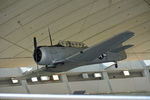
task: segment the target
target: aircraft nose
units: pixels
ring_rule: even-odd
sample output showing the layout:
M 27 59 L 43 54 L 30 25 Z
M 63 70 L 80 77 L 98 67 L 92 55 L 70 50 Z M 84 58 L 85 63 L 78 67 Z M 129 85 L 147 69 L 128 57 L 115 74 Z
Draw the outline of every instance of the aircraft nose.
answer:
M 41 48 L 38 48 L 34 50 L 34 52 L 33 56 L 36 63 L 40 62 L 40 61 L 42 57 L 42 53 L 40 49 Z

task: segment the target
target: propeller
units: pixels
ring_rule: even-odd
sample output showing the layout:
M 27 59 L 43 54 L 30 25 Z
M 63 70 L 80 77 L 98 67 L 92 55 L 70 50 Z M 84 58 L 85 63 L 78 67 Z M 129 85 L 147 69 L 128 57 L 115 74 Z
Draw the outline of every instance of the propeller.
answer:
M 36 50 L 37 46 L 37 44 L 36 37 L 34 37 L 33 41 L 34 39 L 34 50 Z
M 34 53 L 35 57 L 34 55 L 36 61 L 37 67 L 38 70 L 38 66 L 37 59 L 38 61 L 37 54 L 37 42 L 36 37 L 33 38 L 34 44 Z
M 49 26 L 48 29 L 50 41 L 51 46 L 53 46 L 52 41 L 52 37 L 51 36 Z

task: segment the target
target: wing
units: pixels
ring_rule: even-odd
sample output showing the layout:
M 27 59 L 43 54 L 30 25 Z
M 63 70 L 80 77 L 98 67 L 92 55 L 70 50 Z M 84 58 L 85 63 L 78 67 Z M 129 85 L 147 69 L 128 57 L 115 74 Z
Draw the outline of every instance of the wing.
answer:
M 75 54 L 67 58 L 66 57 L 66 61 L 77 62 L 86 62 L 91 61 L 97 58 L 102 54 L 106 52 L 111 51 L 117 47 L 117 46 L 122 44 L 122 43 L 126 41 L 133 36 L 134 36 L 134 33 L 132 32 L 126 31 L 124 32 L 123 32 L 105 41 L 101 43 L 98 43 L 98 44 L 86 49 Z

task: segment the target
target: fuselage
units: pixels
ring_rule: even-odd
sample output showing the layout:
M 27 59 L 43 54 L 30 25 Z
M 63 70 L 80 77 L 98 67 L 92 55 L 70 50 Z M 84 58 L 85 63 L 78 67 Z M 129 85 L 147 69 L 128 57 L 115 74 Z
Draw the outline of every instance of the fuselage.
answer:
M 61 47 L 57 46 L 58 47 L 54 46 L 41 46 L 43 47 L 38 47 L 36 51 L 37 53 L 37 54 L 36 56 L 34 52 L 34 59 L 37 64 L 42 65 L 47 65 L 51 66 L 49 65 L 53 66 L 54 63 L 57 63 L 57 61 L 62 61 L 66 59 L 66 58 L 71 56 L 76 53 L 81 51 L 87 48 L 87 47 L 80 48 L 70 47 L 63 47 L 59 46 Z

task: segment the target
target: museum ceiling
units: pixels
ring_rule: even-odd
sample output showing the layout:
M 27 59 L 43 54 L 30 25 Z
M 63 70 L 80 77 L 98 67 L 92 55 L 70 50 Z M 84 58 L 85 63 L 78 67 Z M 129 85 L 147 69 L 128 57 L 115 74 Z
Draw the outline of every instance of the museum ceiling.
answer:
M 33 66 L 35 65 L 34 61 L 32 57 L 33 47 L 33 37 L 36 36 L 38 41 L 38 45 L 50 45 L 49 39 L 48 28 L 49 26 L 52 36 L 53 44 L 57 44 L 61 40 L 67 40 L 74 41 L 83 42 L 89 46 L 89 47 L 93 45 L 103 41 L 117 34 L 127 30 L 135 33 L 135 36 L 123 44 L 134 44 L 134 46 L 126 51 L 128 58 L 125 60 L 137 60 L 150 59 L 150 0 L 0 0 L 0 67 L 14 67 Z

